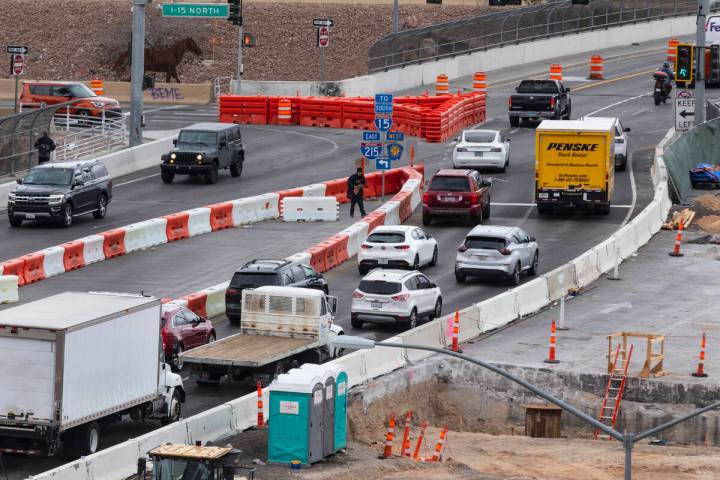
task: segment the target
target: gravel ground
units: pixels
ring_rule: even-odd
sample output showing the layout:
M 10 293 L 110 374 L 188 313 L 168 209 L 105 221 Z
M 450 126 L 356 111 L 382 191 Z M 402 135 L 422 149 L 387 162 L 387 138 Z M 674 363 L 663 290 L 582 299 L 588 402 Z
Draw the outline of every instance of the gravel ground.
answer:
M 312 18 L 332 18 L 335 22 L 326 51 L 326 77 L 329 81 L 367 74 L 367 55 L 372 43 L 389 32 L 392 6 L 386 5 L 247 3 L 244 9 L 244 31 L 256 34 L 257 47 L 245 49 L 245 78 L 253 80 L 313 80 L 319 76 L 319 50 L 315 45 L 315 30 L 312 26 Z M 0 12 L 0 23 L 9 27 L 0 29 L 0 44 L 17 44 L 30 46 L 27 78 L 42 79 L 87 79 L 96 75 L 107 80 L 128 80 L 129 73 L 116 74 L 111 69 L 113 62 L 129 45 L 131 21 L 130 2 L 125 0 L 3 0 Z M 202 58 L 188 52 L 179 68 L 182 83 L 201 83 L 234 73 L 237 56 L 237 28 L 224 20 L 162 18 L 158 9 L 161 1 L 157 0 L 146 8 L 146 29 L 148 42 L 157 47 L 166 47 L 188 36 L 192 37 L 203 51 Z M 435 5 L 405 5 L 400 7 L 400 24 L 408 23 L 418 27 L 450 20 L 483 14 L 496 9 L 483 2 L 481 6 Z M 1 77 L 8 78 L 8 69 L 2 69 Z

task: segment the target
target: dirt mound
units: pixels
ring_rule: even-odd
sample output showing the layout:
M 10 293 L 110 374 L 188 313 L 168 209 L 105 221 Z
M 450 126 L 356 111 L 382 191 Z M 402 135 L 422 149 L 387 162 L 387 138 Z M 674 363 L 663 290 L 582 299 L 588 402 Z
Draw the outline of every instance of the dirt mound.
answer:
M 245 80 L 314 80 L 319 78 L 319 51 L 312 22 L 313 18 L 332 18 L 335 22 L 326 51 L 326 80 L 337 80 L 367 73 L 368 52 L 372 43 L 390 32 L 392 5 L 285 4 L 281 3 L 246 3 L 244 7 L 244 31 L 256 35 L 257 47 L 244 49 Z M 111 70 L 114 60 L 129 47 L 131 20 L 130 2 L 117 0 L 4 0 L 0 15 L 0 23 L 13 26 L 0 30 L 0 44 L 20 44 L 30 46 L 27 79 L 87 79 L 97 75 L 106 80 L 127 80 L 129 76 L 127 69 L 118 74 Z M 146 6 L 146 43 L 155 47 L 167 47 L 188 36 L 196 40 L 203 52 L 201 58 L 187 52 L 178 70 L 182 83 L 204 83 L 218 77 L 234 75 L 237 59 L 237 28 L 225 20 L 162 18 L 159 8 L 161 2 L 157 1 Z M 400 7 L 400 22 L 420 26 L 487 13 L 498 8 L 491 8 L 485 3 L 477 6 L 439 5 L 405 5 Z M 8 73 L 6 68 L 1 75 L 7 79 Z M 158 81 L 164 81 L 164 75 L 158 75 Z
M 703 194 L 696 199 L 696 205 L 700 207 L 707 212 L 718 213 L 720 214 L 720 194 Z

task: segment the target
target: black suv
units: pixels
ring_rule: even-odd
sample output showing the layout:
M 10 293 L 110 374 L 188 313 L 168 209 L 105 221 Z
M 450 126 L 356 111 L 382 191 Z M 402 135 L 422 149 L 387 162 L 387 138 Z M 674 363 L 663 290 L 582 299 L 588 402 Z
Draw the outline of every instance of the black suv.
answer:
M 70 162 L 48 163 L 32 168 L 24 178 L 17 180 L 18 186 L 15 191 L 8 194 L 8 204 L 7 211 L 10 224 L 14 227 L 19 227 L 24 220 L 47 219 L 61 222 L 65 227 L 70 227 L 75 216 L 92 213 L 95 218 L 100 219 L 105 217 L 108 205 L 112 197 L 112 180 L 105 165 L 97 160 Z
M 177 139 L 172 142 L 176 146 L 170 153 L 162 155 L 161 174 L 162 181 L 171 184 L 176 174 L 188 174 L 192 176 L 203 175 L 206 183 L 213 184 L 217 181 L 219 169 L 229 168 L 232 177 L 239 177 L 242 172 L 244 157 L 244 151 L 241 139 L 240 126 L 233 124 L 208 122 L 196 124 L 182 129 L 179 134 Z
M 278 286 L 286 286 L 319 289 L 329 294 L 329 287 L 327 281 L 322 274 L 315 271 L 310 266 L 303 264 L 286 260 L 254 260 L 247 263 L 236 271 L 227 289 L 225 298 L 226 306 L 226 314 L 232 324 L 240 324 L 242 297 L 242 290 L 247 289 L 252 289 L 267 285 Z

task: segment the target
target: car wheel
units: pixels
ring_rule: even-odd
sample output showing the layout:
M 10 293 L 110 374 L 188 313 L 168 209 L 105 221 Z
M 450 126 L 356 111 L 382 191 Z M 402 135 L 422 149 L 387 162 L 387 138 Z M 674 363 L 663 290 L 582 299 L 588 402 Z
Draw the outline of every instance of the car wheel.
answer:
M 507 165 L 507 160 L 503 166 L 499 168 L 499 172 L 502 173 L 506 173 L 508 164 Z
M 491 210 L 490 211 L 491 207 L 490 202 L 488 202 L 482 212 L 482 218 L 483 220 L 487 220 L 490 218 Z
M 616 169 L 616 170 L 621 171 L 625 171 L 627 167 L 627 156 L 623 156 L 620 164 Z
M 328 285 L 324 285 L 322 289 L 324 293 L 326 296 L 329 295 L 329 287 Z
M 175 355 L 173 355 L 172 362 L 172 370 L 176 372 L 181 371 L 184 365 L 184 361 L 181 356 L 184 350 L 181 344 L 178 344 L 177 351 Z
M 459 272 L 455 272 L 455 277 L 457 282 L 460 283 L 466 283 L 467 279 L 467 275 L 464 273 Z
M 63 221 L 63 226 L 67 228 L 71 227 L 72 226 L 73 220 L 73 208 L 71 204 L 70 203 L 66 203 L 64 210 Z
M 435 266 L 437 265 L 438 255 L 438 247 L 436 246 L 435 245 L 432 258 L 429 265 L 431 266 Z
M 93 213 L 94 218 L 101 219 L 105 217 L 107 212 L 107 198 L 105 194 L 101 194 L 98 200 L 97 209 Z
M 531 276 L 536 276 L 538 272 L 539 254 L 538 250 L 537 252 L 536 250 L 534 257 L 533 262 L 529 270 L 528 269 L 528 274 Z
M 470 220 L 471 224 L 474 225 L 482 225 L 483 214 L 482 211 L 481 212 L 475 215 L 471 215 Z
M 175 174 L 173 171 L 163 170 L 161 170 L 161 177 L 163 182 L 169 184 L 173 182 Z
M 363 276 L 367 274 L 368 272 L 368 267 L 358 266 L 358 271 L 361 276 Z
M 438 297 L 436 301 L 434 309 L 431 315 L 431 320 L 433 320 L 441 317 L 442 313 L 442 297 Z
M 240 177 L 242 172 L 242 162 L 238 159 L 234 164 L 230 165 L 230 173 L 232 177 Z
M 213 162 L 208 170 L 206 171 L 204 179 L 206 184 L 214 184 L 217 182 L 218 176 L 218 168 L 217 163 Z
M 515 266 L 515 267 L 512 274 L 509 279 L 510 284 L 514 286 L 516 286 L 520 284 L 521 274 L 521 267 L 519 261 Z
M 182 405 L 180 394 L 175 390 L 168 406 L 168 416 L 161 419 L 161 424 L 164 426 L 179 421 L 181 415 Z
M 99 449 L 100 431 L 100 427 L 98 422 L 92 422 L 79 426 L 72 429 L 68 432 L 67 439 L 68 446 L 74 455 L 79 456 L 86 456 L 95 453 Z
M 418 316 L 417 309 L 413 308 L 411 312 L 409 317 L 408 322 L 409 329 L 413 329 L 417 327 Z
M 351 324 L 352 328 L 357 329 L 362 329 L 363 325 L 363 321 L 355 318 L 351 318 Z
M 208 337 L 206 343 L 212 343 L 216 341 L 216 334 L 213 332 L 211 332 Z
M 92 124 L 91 116 L 89 111 L 87 110 L 81 110 L 77 112 L 77 116 L 79 117 L 79 122 L 78 122 L 80 125 L 89 126 Z
M 228 318 L 230 323 L 233 325 L 239 325 L 240 323 L 240 318 L 239 316 L 231 315 L 227 315 Z
M 518 117 L 509 117 L 510 126 L 513 127 L 518 127 L 519 125 L 520 118 Z
M 419 255 L 416 254 L 412 267 L 412 270 L 419 270 L 420 268 L 420 262 Z
M 571 118 L 571 104 L 568 104 L 566 113 L 564 117 L 565 120 L 570 120 Z
M 8 215 L 8 220 L 11 226 L 14 227 L 19 227 L 21 226 L 23 222 L 23 218 L 14 216 L 15 215 Z
M 432 222 L 432 217 L 428 214 L 423 213 L 422 222 L 424 226 L 427 226 L 431 224 Z

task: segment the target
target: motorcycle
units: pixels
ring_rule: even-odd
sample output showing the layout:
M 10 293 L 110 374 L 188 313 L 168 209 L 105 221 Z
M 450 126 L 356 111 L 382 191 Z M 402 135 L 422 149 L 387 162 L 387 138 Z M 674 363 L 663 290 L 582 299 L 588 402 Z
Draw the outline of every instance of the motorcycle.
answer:
M 671 92 L 672 86 L 668 79 L 668 75 L 664 72 L 660 71 L 656 71 L 653 75 L 655 80 L 654 93 L 654 104 L 658 106 L 661 102 L 665 104 Z

